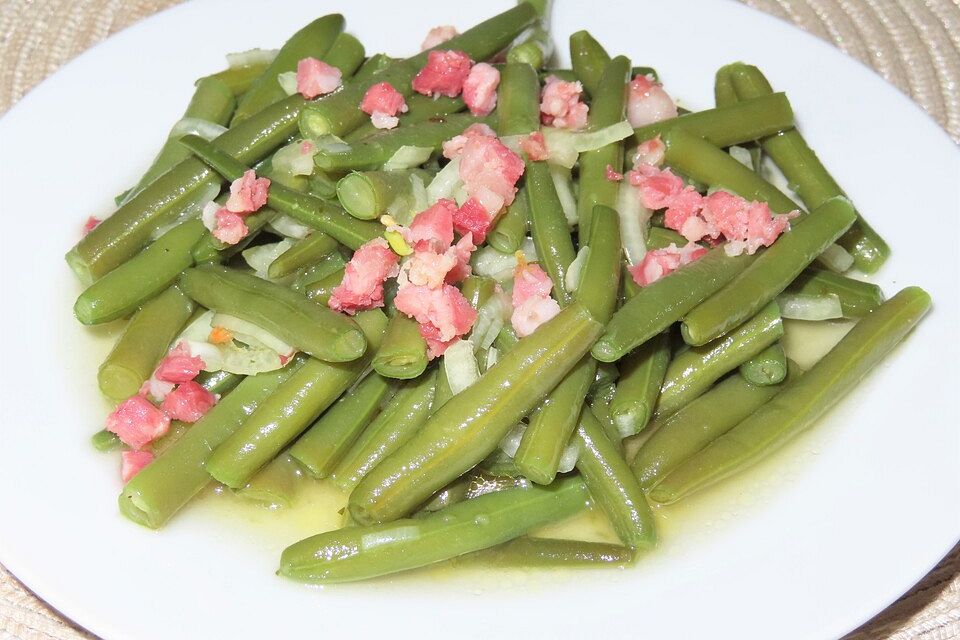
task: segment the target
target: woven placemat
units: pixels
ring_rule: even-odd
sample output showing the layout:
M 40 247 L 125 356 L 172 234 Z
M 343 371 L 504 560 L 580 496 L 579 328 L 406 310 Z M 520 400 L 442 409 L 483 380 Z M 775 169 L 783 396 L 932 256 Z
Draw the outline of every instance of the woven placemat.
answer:
M 957 143 L 960 138 L 960 0 L 740 0 L 749 5 L 802 27 L 870 66 L 912 98 L 939 123 Z M 143 18 L 179 2 L 175 0 L 0 0 L 0 115 L 7 110 L 30 89 L 69 60 L 97 42 Z M 844 640 L 960 640 L 960 545 L 906 595 Z M 66 639 L 94 638 L 41 601 L 0 566 L 0 640 L 44 638 Z

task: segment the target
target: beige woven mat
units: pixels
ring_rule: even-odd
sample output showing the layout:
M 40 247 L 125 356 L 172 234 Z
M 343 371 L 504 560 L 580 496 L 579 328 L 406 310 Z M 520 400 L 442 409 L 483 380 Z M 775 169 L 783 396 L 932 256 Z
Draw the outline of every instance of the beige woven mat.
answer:
M 918 102 L 956 141 L 960 142 L 960 0 L 741 0 L 750 5 L 795 24 L 824 39 L 871 67 Z M 0 115 L 31 88 L 77 54 L 115 32 L 162 9 L 177 4 L 179 0 L 0 0 Z M 844 640 L 892 639 L 899 640 L 960 640 L 960 545 L 918 585 L 874 619 Z M 33 595 L 0 566 L 0 640 L 35 638 L 77 639 L 91 637 Z

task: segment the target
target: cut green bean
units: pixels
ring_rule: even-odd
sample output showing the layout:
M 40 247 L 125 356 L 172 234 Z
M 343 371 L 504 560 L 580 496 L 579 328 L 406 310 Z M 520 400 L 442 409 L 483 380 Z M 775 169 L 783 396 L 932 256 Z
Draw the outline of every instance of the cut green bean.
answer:
M 708 390 L 720 377 L 757 355 L 782 337 L 783 328 L 778 306 L 772 301 L 755 316 L 733 331 L 701 346 L 694 346 L 677 354 L 669 364 L 656 408 L 657 415 L 665 418 Z
M 270 263 L 267 273 L 268 277 L 275 279 L 282 278 L 293 273 L 302 268 L 316 264 L 325 257 L 336 251 L 338 244 L 335 239 L 321 232 L 316 231 L 299 241 Z
M 474 309 L 477 310 L 485 304 L 497 289 L 498 284 L 494 279 L 487 277 L 470 275 L 461 283 L 461 292 Z
M 573 70 L 576 79 L 580 81 L 587 94 L 592 97 L 598 89 L 603 71 L 611 59 L 604 47 L 585 29 L 572 34 L 569 39 L 569 47 Z
M 646 241 L 649 249 L 660 249 L 668 247 L 671 244 L 675 244 L 678 248 L 683 246 L 688 242 L 685 238 L 675 231 L 660 227 L 651 227 L 648 231 L 648 235 Z
M 841 340 L 838 344 L 809 370 L 736 426 L 677 467 L 649 492 L 651 499 L 664 504 L 671 503 L 721 480 L 747 467 L 811 426 L 834 405 L 857 385 L 919 322 L 931 306 L 930 296 L 920 288 L 909 286 L 861 320 Z
M 857 280 L 823 269 L 810 266 L 793 281 L 787 289 L 791 293 L 816 296 L 835 295 L 839 300 L 845 318 L 862 318 L 878 307 L 885 300 L 880 286 Z
M 299 483 L 301 472 L 296 461 L 288 454 L 282 454 L 267 465 L 242 488 L 236 494 L 245 499 L 260 503 L 270 508 L 288 508 L 293 504 L 295 492 Z
M 451 98 L 446 96 L 439 96 L 433 97 L 414 93 L 406 98 L 407 112 L 398 114 L 398 123 L 397 128 L 409 127 L 463 111 L 466 107 L 462 97 Z M 373 125 L 372 121 L 368 119 L 344 137 L 345 141 L 351 144 L 361 141 L 384 132 Z
M 426 342 L 420 332 L 418 322 L 399 312 L 391 317 L 381 348 L 373 358 L 373 369 L 383 377 L 395 379 L 409 379 L 416 378 L 424 372 L 428 363 Z
M 532 236 L 539 262 L 553 282 L 553 293 L 562 306 L 571 300 L 571 295 L 566 289 L 565 284 L 566 272 L 575 257 L 575 253 L 569 229 L 548 165 L 545 161 L 526 163 L 525 179 L 530 211 Z
M 247 92 L 257 78 L 266 70 L 269 65 L 266 61 L 238 66 L 232 66 L 222 71 L 206 76 L 208 78 L 213 78 L 223 83 L 230 89 L 234 96 L 238 98 Z
M 497 114 L 498 118 L 497 131 L 502 136 L 524 135 L 540 129 L 540 85 L 535 71 L 529 64 L 509 63 L 501 69 L 501 80 L 498 89 Z
M 631 565 L 634 559 L 634 551 L 628 547 L 614 544 L 563 539 L 555 539 L 523 536 L 509 542 L 454 559 L 454 566 L 468 566 L 473 563 L 481 563 L 486 566 L 533 568 L 625 568 Z
M 539 26 L 531 29 L 523 41 L 516 44 L 507 52 L 507 64 L 514 63 L 526 64 L 537 70 L 543 68 L 546 62 L 551 56 L 553 52 L 553 46 L 549 31 Z
M 91 443 L 98 452 L 109 452 L 120 448 L 123 444 L 117 435 L 104 429 L 95 433 L 91 438 Z
M 669 332 L 664 332 L 645 342 L 635 351 L 626 356 L 621 367 L 621 375 L 616 388 L 616 393 L 610 405 L 610 414 L 620 437 L 624 438 L 638 433 L 645 427 L 653 414 L 671 356 Z
M 309 300 L 326 307 L 334 289 L 342 283 L 345 273 L 345 268 L 342 267 L 317 280 L 316 280 L 305 287 L 304 292 Z
M 739 372 L 746 380 L 752 384 L 763 386 L 780 384 L 787 375 L 787 361 L 785 353 L 780 343 L 775 343 L 756 356 L 740 365 Z
M 332 274 L 338 273 L 337 285 L 342 279 L 346 261 L 339 251 L 335 251 L 322 259 L 316 264 L 299 271 L 290 287 L 320 304 L 326 305 L 328 300 L 321 300 L 317 297 L 312 297 L 308 294 L 312 287 Z
M 334 312 L 282 286 L 242 272 L 217 265 L 207 264 L 186 270 L 180 278 L 180 288 L 193 299 L 208 309 L 238 317 L 264 329 L 297 349 L 330 362 L 343 362 L 357 360 L 367 350 L 367 343 L 363 333 L 356 323 L 345 316 Z
M 727 65 L 718 69 L 715 75 L 714 90 L 715 104 L 717 108 L 726 107 L 737 103 L 739 99 L 733 85 L 730 75 L 730 67 L 733 65 Z
M 415 201 L 415 181 L 419 180 L 421 190 L 430 182 L 431 174 L 420 169 L 405 170 L 352 172 L 337 182 L 337 196 L 341 204 L 350 215 L 363 220 L 374 220 L 385 214 L 399 198 L 411 203 Z
M 507 207 L 506 213 L 500 217 L 487 237 L 487 243 L 502 253 L 512 253 L 519 249 L 527 235 L 527 229 L 529 225 L 529 203 L 525 186 L 521 186 L 512 204 Z

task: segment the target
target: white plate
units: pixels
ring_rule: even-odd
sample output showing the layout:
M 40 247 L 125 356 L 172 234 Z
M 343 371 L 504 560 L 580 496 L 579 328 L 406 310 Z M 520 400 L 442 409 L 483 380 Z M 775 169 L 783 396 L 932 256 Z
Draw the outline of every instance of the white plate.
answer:
M 761 468 L 694 502 L 690 510 L 663 514 L 664 548 L 628 571 L 402 579 L 319 590 L 301 587 L 273 576 L 279 552 L 294 534 L 271 531 L 266 512 L 231 520 L 207 504 L 191 507 L 159 534 L 131 525 L 115 509 L 119 480 L 114 458 L 93 452 L 87 440 L 108 409 L 96 392 L 95 371 L 107 345 L 103 331 L 83 330 L 70 315 L 77 286 L 62 259 L 88 214 L 106 210 L 110 197 L 134 181 L 189 98 L 192 79 L 222 67 L 224 52 L 278 45 L 301 24 L 326 11 L 343 10 L 351 28 L 368 46 L 399 55 L 414 50 L 430 25 L 452 23 L 465 28 L 511 2 L 379 4 L 372 0 L 287 2 L 275 9 L 248 2 L 190 2 L 145 21 L 87 52 L 36 89 L 0 121 L 0 210 L 2 214 L 2 440 L 0 444 L 0 561 L 67 616 L 106 638 L 260 637 L 374 633 L 436 637 L 592 637 L 725 637 L 834 638 L 859 625 L 910 587 L 948 551 L 960 534 L 960 437 L 958 433 L 958 230 L 960 155 L 942 131 L 902 94 L 835 49 L 783 23 L 730 2 L 562 2 L 553 24 L 563 50 L 569 33 L 588 27 L 607 48 L 659 69 L 669 91 L 693 107 L 710 107 L 714 69 L 739 58 L 760 64 L 778 89 L 787 90 L 809 141 L 874 225 L 892 244 L 896 253 L 878 279 L 889 294 L 907 284 L 922 284 L 933 296 L 937 307 L 903 347 L 821 425 Z M 332 526 L 335 514 L 311 513 L 309 527 Z

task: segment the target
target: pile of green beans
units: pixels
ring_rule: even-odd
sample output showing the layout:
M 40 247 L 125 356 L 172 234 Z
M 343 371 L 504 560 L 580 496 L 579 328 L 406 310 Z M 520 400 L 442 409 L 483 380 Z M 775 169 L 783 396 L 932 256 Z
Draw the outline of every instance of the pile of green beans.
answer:
M 401 59 L 366 52 L 337 13 L 318 18 L 291 36 L 272 61 L 219 71 L 199 79 L 183 117 L 230 128 L 217 137 L 181 133 L 190 122 L 179 123 L 138 183 L 117 198 L 118 209 L 71 249 L 66 259 L 85 287 L 73 307 L 82 324 L 126 323 L 98 372 L 99 391 L 116 404 L 140 393 L 161 406 L 163 358 L 182 341 L 194 351 L 223 348 L 223 369 L 211 361 L 195 380 L 217 400 L 194 424 L 178 419 L 146 448 L 156 457 L 125 484 L 119 496 L 120 513 L 137 524 L 159 530 L 208 485 L 275 511 L 293 506 L 306 483 L 324 482 L 345 497 L 344 527 L 314 534 L 284 549 L 278 574 L 300 582 L 328 584 L 368 579 L 435 564 L 541 567 L 624 567 L 657 544 L 661 510 L 746 468 L 815 423 L 909 334 L 932 305 L 924 290 L 910 286 L 886 301 L 881 288 L 844 269 L 836 253 L 867 275 L 879 270 L 891 249 L 853 206 L 799 131 L 790 101 L 754 66 L 736 62 L 716 72 L 715 107 L 644 125 L 622 139 L 581 153 L 559 181 L 555 159 L 526 156 L 528 136 L 542 131 L 541 92 L 547 75 L 580 84 L 589 112 L 585 133 L 609 130 L 631 114 L 630 81 L 640 74 L 661 81 L 658 72 L 607 50 L 586 30 L 569 36 L 570 69 L 554 69 L 549 0 L 523 1 L 435 48 L 462 51 L 475 62 L 492 61 L 500 77 L 495 111 L 481 116 L 466 112 L 465 98 L 415 94 L 411 82 L 428 61 L 429 50 Z M 443 144 L 477 122 L 489 124 L 525 165 L 513 202 L 493 217 L 484 245 L 454 285 L 482 321 L 440 358 L 427 330 L 393 304 L 405 277 L 415 283 L 410 252 L 440 264 L 452 256 L 385 231 L 435 204 L 437 188 L 462 205 L 472 192 L 440 154 Z M 687 245 L 685 237 L 663 225 L 668 213 L 642 211 L 640 222 L 628 228 L 630 183 L 610 174 L 631 168 L 634 146 L 660 136 L 665 165 L 701 193 L 722 189 L 769 206 L 772 213 L 800 212 L 780 238 L 758 251 L 730 256 L 726 244 L 704 240 L 702 256 L 641 288 L 630 274 L 643 252 Z M 250 170 L 271 180 L 264 207 L 244 217 L 248 234 L 234 246 L 215 238 L 198 213 L 207 200 L 225 206 L 224 186 Z M 329 307 L 370 274 L 350 255 L 368 243 L 385 239 L 400 258 L 401 272 L 383 281 L 383 303 L 347 315 Z M 522 339 L 509 309 L 515 267 L 534 262 L 550 277 L 553 315 Z M 803 315 L 854 320 L 853 328 L 806 372 L 799 370 L 792 331 Z M 314 101 L 286 94 L 280 81 L 309 56 L 341 70 L 343 87 Z M 380 130 L 359 107 L 369 87 L 385 81 L 404 96 L 407 107 L 392 130 Z M 542 537 L 538 528 L 574 517 L 589 508 L 608 523 L 607 542 Z M 306 140 L 316 142 L 309 172 L 276 150 Z M 118 435 L 101 429 L 91 440 L 101 452 L 126 448 Z M 398 169 L 403 147 L 427 148 L 427 161 Z M 227 355 L 267 355 L 238 366 Z M 770 177 L 774 165 L 791 188 Z M 443 321 L 453 312 L 430 308 Z

